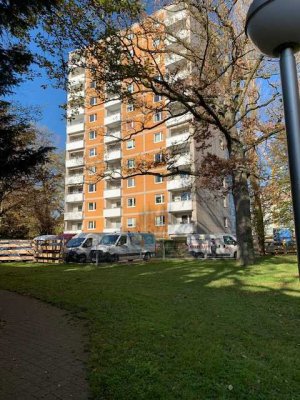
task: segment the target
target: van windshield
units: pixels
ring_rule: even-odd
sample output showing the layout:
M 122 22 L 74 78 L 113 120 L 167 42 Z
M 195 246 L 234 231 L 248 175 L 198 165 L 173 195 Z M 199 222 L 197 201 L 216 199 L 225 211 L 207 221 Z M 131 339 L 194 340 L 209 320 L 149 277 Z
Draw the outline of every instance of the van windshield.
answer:
M 77 237 L 79 238 L 74 238 L 69 241 L 66 246 L 68 248 L 73 248 L 78 247 L 84 242 L 85 238 L 86 237 Z
M 118 239 L 119 237 L 119 235 L 107 235 L 103 236 L 100 242 L 101 245 L 114 245 Z

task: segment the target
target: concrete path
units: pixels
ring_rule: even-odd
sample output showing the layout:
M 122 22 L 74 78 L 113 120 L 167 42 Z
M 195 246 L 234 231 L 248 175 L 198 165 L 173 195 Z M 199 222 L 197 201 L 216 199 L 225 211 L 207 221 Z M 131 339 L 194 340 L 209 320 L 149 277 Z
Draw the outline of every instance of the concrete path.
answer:
M 68 317 L 64 311 L 43 303 L 37 300 L 9 292 L 0 290 L 0 400 L 55 400 L 60 399 L 87 400 L 89 391 L 86 376 L 85 360 L 87 356 L 84 350 L 85 337 L 83 328 Z

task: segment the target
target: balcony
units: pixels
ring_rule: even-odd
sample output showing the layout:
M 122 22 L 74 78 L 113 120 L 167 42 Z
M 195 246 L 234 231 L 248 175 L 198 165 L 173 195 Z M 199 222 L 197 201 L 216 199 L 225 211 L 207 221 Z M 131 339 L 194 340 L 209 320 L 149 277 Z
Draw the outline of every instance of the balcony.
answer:
M 118 227 L 114 228 L 104 228 L 103 232 L 106 233 L 111 233 L 120 232 L 121 226 L 121 224 L 118 224 Z
M 73 211 L 75 212 L 66 212 L 64 215 L 64 220 L 82 220 L 83 216 L 83 213 L 78 211 Z
M 167 190 L 171 191 L 174 190 L 178 190 L 186 188 L 191 187 L 193 180 L 191 176 L 186 176 L 188 177 L 175 179 L 168 181 L 167 182 Z
M 115 151 L 106 152 L 104 155 L 104 160 L 106 161 L 110 161 L 118 159 L 122 158 L 121 157 L 121 150 L 113 150 Z
M 83 175 L 75 175 L 67 177 L 66 178 L 66 184 L 68 185 L 83 184 L 84 180 L 84 179 Z
M 118 98 L 114 98 L 110 100 L 106 102 L 105 103 L 105 108 L 107 109 L 111 108 L 115 108 L 117 106 L 121 106 L 121 100 Z
M 178 45 L 178 39 L 183 40 L 187 40 L 189 37 L 189 31 L 186 29 L 182 29 L 177 33 L 173 32 L 175 33 L 172 35 L 167 35 L 167 37 L 165 41 L 166 46 L 175 45 L 173 44 Z
M 121 137 L 121 133 L 118 129 L 117 131 L 107 132 L 104 137 L 104 143 L 108 143 L 116 141 L 120 139 Z
M 109 169 L 105 171 L 105 179 L 112 179 L 110 178 L 116 179 L 121 177 L 121 170 L 120 168 L 118 169 Z
M 190 137 L 190 133 L 188 132 L 174 136 L 168 137 L 166 141 L 166 146 L 169 147 L 173 146 L 178 145 L 184 144 L 189 141 Z
M 121 188 L 117 188 L 119 189 L 108 189 L 104 190 L 104 197 L 105 199 L 112 198 L 117 198 L 121 197 Z
M 83 193 L 72 193 L 74 194 L 70 194 L 66 195 L 65 199 L 66 203 L 78 202 L 82 202 L 83 200 Z
M 114 113 L 116 114 L 109 115 L 104 118 L 104 124 L 107 126 L 117 124 L 121 122 L 121 113 Z
M 186 200 L 184 201 L 180 201 L 172 202 L 168 203 L 168 212 L 177 212 L 188 211 L 192 211 L 193 209 L 193 207 L 192 200 Z
M 103 212 L 103 216 L 107 218 L 121 217 L 121 208 L 111 208 L 109 209 L 104 209 Z
M 67 125 L 67 134 L 70 134 L 84 131 L 84 122 L 80 122 L 76 123 Z
M 174 117 L 166 121 L 166 126 L 169 127 L 179 125 L 187 122 L 192 120 L 193 117 L 191 113 L 186 113 L 186 114 L 176 117 Z
M 68 151 L 75 150 L 79 150 L 84 148 L 84 140 L 76 140 L 78 141 L 73 141 L 66 144 L 66 150 Z
M 67 160 L 66 161 L 66 166 L 67 168 L 78 167 L 83 166 L 84 162 L 84 160 L 81 156 L 81 158 L 75 158 Z
M 182 55 L 171 53 L 169 54 L 167 54 L 165 58 L 165 66 L 167 67 L 171 65 L 182 61 L 186 61 L 185 57 Z
M 194 224 L 184 223 L 180 223 L 182 224 L 178 224 L 168 225 L 168 234 L 171 235 L 178 235 L 194 233 L 195 228 Z
M 174 24 L 187 18 L 187 14 L 186 10 L 182 10 L 176 11 L 168 10 L 170 11 L 167 11 L 165 22 L 166 26 L 169 26 Z
M 191 157 L 190 153 L 184 153 L 186 154 L 177 155 L 172 158 L 173 159 L 168 160 L 168 167 L 171 168 L 175 168 L 183 166 L 190 166 L 191 162 Z

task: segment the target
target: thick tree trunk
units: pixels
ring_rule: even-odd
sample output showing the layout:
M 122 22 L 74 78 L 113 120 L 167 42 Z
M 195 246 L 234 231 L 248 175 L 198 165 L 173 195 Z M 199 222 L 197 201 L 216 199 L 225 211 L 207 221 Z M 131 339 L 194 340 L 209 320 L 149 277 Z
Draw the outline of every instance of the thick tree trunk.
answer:
M 260 254 L 263 255 L 265 254 L 265 241 L 264 222 L 262 206 L 260 194 L 259 185 L 257 179 L 258 178 L 252 177 L 251 182 L 252 189 L 253 193 L 252 207 L 253 211 L 253 222 L 255 233 L 257 237 L 257 242 Z
M 235 171 L 233 177 L 233 195 L 235 207 L 236 215 L 236 229 L 237 239 L 240 250 L 240 260 L 242 265 L 245 266 L 250 265 L 254 263 L 254 250 L 252 233 L 251 220 L 251 213 L 250 196 L 246 171 Z

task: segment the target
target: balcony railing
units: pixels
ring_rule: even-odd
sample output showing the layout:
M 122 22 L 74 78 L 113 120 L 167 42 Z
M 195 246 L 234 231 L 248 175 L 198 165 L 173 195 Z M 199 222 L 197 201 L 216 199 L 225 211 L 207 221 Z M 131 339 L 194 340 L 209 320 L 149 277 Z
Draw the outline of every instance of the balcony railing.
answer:
M 109 115 L 104 118 L 104 121 L 105 125 L 111 125 L 116 124 L 121 122 L 121 114 L 119 113 L 114 113 L 116 114 Z
M 83 175 L 73 175 L 75 176 L 70 176 L 66 178 L 66 184 L 70 185 L 77 184 L 83 184 L 84 180 L 84 179 Z
M 117 98 L 114 98 L 106 102 L 105 103 L 105 108 L 107 109 L 118 106 L 119 104 L 121 107 L 121 100 Z
M 64 215 L 64 220 L 82 220 L 83 216 L 83 213 L 78 211 L 74 212 L 66 212 Z
M 120 217 L 121 215 L 121 208 L 110 208 L 108 209 L 104 209 L 103 212 L 104 217 L 109 218 L 116 217 Z
M 83 149 L 84 147 L 84 140 L 80 140 L 76 141 L 70 142 L 66 144 L 66 149 L 67 151 Z
M 172 158 L 173 159 L 168 160 L 168 164 L 169 168 L 176 168 L 182 166 L 187 166 L 191 164 L 191 157 L 190 153 L 184 153 L 186 154 L 177 155 Z
M 118 129 L 118 131 L 107 132 L 104 137 L 104 143 L 107 143 L 119 140 L 121 137 L 121 133 Z
M 168 212 L 175 212 L 188 211 L 192 211 L 193 207 L 192 200 L 186 200 L 184 201 L 177 201 L 168 203 Z
M 104 228 L 104 233 L 111 233 L 120 232 L 121 226 L 121 224 L 119 224 L 114 228 L 110 227 L 108 228 Z
M 167 182 L 167 190 L 171 191 L 172 190 L 178 190 L 190 187 L 191 186 L 193 181 L 192 177 L 188 176 L 184 178 L 179 178 L 168 181 Z
M 105 179 L 109 179 L 113 178 L 116 179 L 121 177 L 121 169 L 119 168 L 117 169 L 107 169 L 105 172 Z
M 67 160 L 66 161 L 66 166 L 67 168 L 83 166 L 84 162 L 84 160 L 81 156 L 81 158 L 75 158 Z
M 84 122 L 80 122 L 76 123 L 67 125 L 67 134 L 70 134 L 84 131 Z
M 82 202 L 83 200 L 83 193 L 72 193 L 74 194 L 70 194 L 66 195 L 65 201 L 68 203 L 77 202 Z
M 193 118 L 191 113 L 186 113 L 186 114 L 176 117 L 174 117 L 166 121 L 167 128 L 168 127 L 179 125 L 187 122 L 192 120 L 192 118 Z
M 193 223 L 183 223 L 179 224 L 174 224 L 168 225 L 168 234 L 171 235 L 177 235 L 194 233 L 195 229 L 195 227 Z
M 171 10 L 167 12 L 165 22 L 166 25 L 169 26 L 187 18 L 187 14 L 186 10 L 176 11 L 171 11 Z
M 190 133 L 188 132 L 180 134 L 179 135 L 173 136 L 167 138 L 166 143 L 167 147 L 175 146 L 178 145 L 186 143 L 190 138 Z
M 108 189 L 104 190 L 104 197 L 105 199 L 110 198 L 117 198 L 121 197 L 121 188 L 117 188 L 119 189 Z
M 121 158 L 121 150 L 113 150 L 115 151 L 111 151 L 104 154 L 104 159 L 105 161 L 109 161 L 119 159 Z

